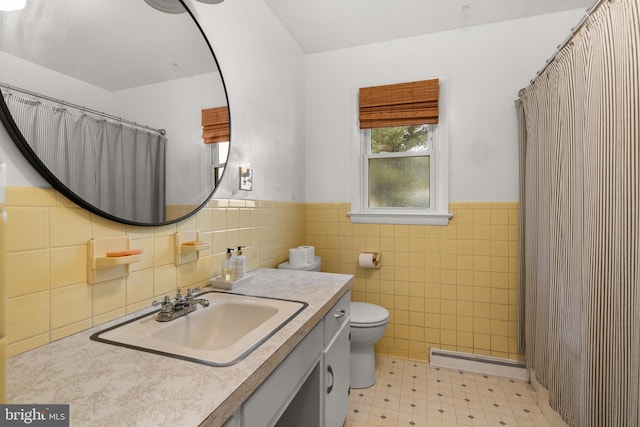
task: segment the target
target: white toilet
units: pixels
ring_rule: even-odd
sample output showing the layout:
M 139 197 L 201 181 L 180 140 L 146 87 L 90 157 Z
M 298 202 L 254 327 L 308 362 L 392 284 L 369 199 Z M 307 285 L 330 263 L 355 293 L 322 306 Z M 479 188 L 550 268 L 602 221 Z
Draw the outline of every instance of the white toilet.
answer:
M 367 388 L 375 384 L 375 360 L 374 345 L 383 335 L 389 319 L 389 312 L 384 308 L 374 304 L 358 302 L 351 302 L 350 307 L 351 314 L 350 341 L 350 388 Z M 279 269 L 310 271 L 321 271 L 321 258 L 316 256 L 312 263 L 301 265 L 292 265 L 288 261 L 278 265 Z
M 374 343 L 378 341 L 383 335 L 389 319 L 389 312 L 384 308 L 374 304 L 358 302 L 351 302 L 351 335 L 350 376 L 350 388 L 367 388 L 375 384 L 376 380 L 375 375 L 375 362 Z

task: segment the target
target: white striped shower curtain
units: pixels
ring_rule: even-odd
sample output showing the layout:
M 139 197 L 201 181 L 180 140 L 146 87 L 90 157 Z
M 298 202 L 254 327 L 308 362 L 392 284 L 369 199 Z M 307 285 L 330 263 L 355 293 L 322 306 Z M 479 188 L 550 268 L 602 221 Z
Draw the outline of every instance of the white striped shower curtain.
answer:
M 31 99 L 9 92 L 3 96 L 14 120 L 28 144 L 38 157 L 61 183 L 89 204 L 110 215 L 135 223 L 161 223 L 165 221 L 165 169 L 166 137 L 152 132 L 98 118 L 39 100 Z
M 571 40 L 537 78 L 520 95 L 520 142 L 521 276 L 520 287 L 524 320 L 524 344 L 528 364 L 538 382 L 549 391 L 549 405 L 572 426 L 638 426 L 640 375 L 640 17 L 638 0 L 602 0 Z

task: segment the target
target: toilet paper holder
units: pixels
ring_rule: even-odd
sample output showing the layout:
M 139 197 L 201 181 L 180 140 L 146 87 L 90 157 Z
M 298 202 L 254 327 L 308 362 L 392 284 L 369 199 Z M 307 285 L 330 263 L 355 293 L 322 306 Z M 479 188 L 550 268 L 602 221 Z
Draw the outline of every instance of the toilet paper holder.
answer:
M 376 251 L 359 251 L 358 263 L 360 268 L 371 269 L 371 268 L 378 269 L 381 267 L 381 253 Z

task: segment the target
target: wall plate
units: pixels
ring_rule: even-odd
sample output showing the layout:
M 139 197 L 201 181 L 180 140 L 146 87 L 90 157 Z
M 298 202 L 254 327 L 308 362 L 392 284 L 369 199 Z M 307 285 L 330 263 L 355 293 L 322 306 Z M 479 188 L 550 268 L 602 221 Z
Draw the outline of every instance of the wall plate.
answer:
M 240 190 L 252 191 L 252 183 L 253 173 L 252 169 L 243 167 L 241 165 L 239 176 L 239 186 Z

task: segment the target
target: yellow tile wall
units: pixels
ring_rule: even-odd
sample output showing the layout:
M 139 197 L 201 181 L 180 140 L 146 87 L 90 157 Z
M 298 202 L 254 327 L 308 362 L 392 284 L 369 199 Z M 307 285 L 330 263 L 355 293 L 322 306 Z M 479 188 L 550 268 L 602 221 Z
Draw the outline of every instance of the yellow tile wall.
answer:
M 5 282 L 6 278 L 5 257 L 5 243 L 6 228 L 4 218 L 4 208 L 3 203 L 0 202 L 0 404 L 6 403 L 6 349 L 7 345 L 5 336 L 6 334 L 6 297 Z
M 202 286 L 209 277 L 219 274 L 226 247 L 244 245 L 248 268 L 274 267 L 288 258 L 288 249 L 300 245 L 314 245 L 323 262 L 322 271 L 354 274 L 353 300 L 379 304 L 390 310 L 391 319 L 384 336 L 376 345 L 376 352 L 419 360 L 427 360 L 430 347 L 522 360 L 517 353 L 517 251 L 517 203 L 454 203 L 449 207 L 454 216 L 447 226 L 352 224 L 347 215 L 350 204 L 314 203 L 309 204 L 230 199 L 214 200 L 193 217 L 177 224 L 159 227 L 127 226 L 100 218 L 76 206 L 54 190 L 28 187 L 9 187 L 7 191 L 6 264 L 6 352 L 9 357 L 148 306 L 154 299 L 175 292 L 176 287 Z M 145 250 L 142 261 L 133 265 L 128 278 L 87 285 L 87 241 L 93 238 L 129 235 L 133 247 Z M 174 266 L 173 232 L 200 229 L 200 237 L 211 244 L 196 263 Z M 375 270 L 357 268 L 357 255 L 360 250 L 382 251 L 382 268 Z M 3 350 L 0 337 L 0 356 Z
M 349 204 L 307 204 L 307 244 L 316 246 L 316 252 L 323 260 L 323 271 L 356 275 L 352 300 L 382 305 L 390 311 L 390 321 L 383 338 L 376 344 L 376 352 L 418 360 L 427 360 L 430 347 L 519 360 L 524 358 L 517 353 L 518 311 L 518 208 L 517 203 L 451 203 L 450 208 L 453 217 L 447 226 L 352 224 L 348 216 Z M 381 251 L 381 269 L 361 269 L 357 265 L 359 251 Z
M 287 260 L 289 248 L 305 244 L 306 208 L 303 203 L 294 203 L 228 199 L 212 201 L 194 216 L 177 224 L 159 227 L 128 226 L 103 219 L 78 207 L 54 190 L 29 187 L 8 187 L 7 192 L 7 226 L 2 235 L 6 237 L 6 269 L 6 298 L 6 350 L 7 356 L 17 354 L 146 307 L 155 299 L 174 292 L 178 286 L 184 288 L 204 285 L 207 279 L 218 274 L 227 247 L 246 246 L 247 268 L 274 267 Z M 87 243 L 90 238 L 129 235 L 133 248 L 143 248 L 143 260 L 132 265 L 129 277 L 93 284 L 87 284 Z M 200 230 L 200 239 L 209 242 L 209 249 L 202 252 L 199 261 L 178 266 L 174 264 L 174 232 L 195 229 Z M 6 351 L 0 335 L 0 356 Z

